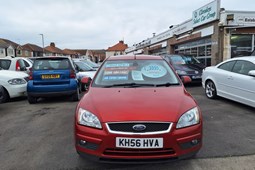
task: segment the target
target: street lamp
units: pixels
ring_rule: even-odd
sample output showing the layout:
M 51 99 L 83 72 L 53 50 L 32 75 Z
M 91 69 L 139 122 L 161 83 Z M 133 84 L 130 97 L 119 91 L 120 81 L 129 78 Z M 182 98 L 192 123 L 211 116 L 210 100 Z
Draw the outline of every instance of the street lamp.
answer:
M 43 57 L 44 55 L 44 35 L 42 34 L 38 34 L 42 36 L 42 40 L 43 52 Z

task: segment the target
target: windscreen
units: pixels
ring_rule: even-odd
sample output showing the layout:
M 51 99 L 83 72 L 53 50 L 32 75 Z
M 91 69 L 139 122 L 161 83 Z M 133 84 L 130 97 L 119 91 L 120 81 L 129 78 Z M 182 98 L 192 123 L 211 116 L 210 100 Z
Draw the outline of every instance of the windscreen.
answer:
M 94 69 L 92 67 L 81 61 L 77 61 L 77 63 L 75 60 L 75 63 L 81 71 L 91 71 Z
M 112 86 L 131 85 L 142 85 L 155 86 L 163 84 L 175 85 L 179 85 L 179 81 L 172 69 L 168 65 L 165 60 L 121 60 L 117 61 L 106 61 L 101 68 L 99 72 L 95 78 L 95 80 L 92 86 L 99 86 L 103 87 L 104 86 L 108 87 Z
M 68 59 L 66 58 L 54 58 L 50 59 L 49 58 L 45 59 L 38 59 L 34 60 L 33 69 L 36 70 L 60 70 L 71 69 L 70 63 Z
M 184 56 L 178 55 L 174 55 L 170 57 L 172 64 L 177 64 L 175 65 L 182 64 L 198 64 L 200 63 L 199 60 L 198 61 L 195 57 L 191 56 Z

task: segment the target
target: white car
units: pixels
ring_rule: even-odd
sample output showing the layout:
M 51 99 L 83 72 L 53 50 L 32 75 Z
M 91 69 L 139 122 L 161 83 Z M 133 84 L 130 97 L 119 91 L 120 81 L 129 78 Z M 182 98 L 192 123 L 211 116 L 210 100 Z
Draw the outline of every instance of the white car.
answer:
M 205 89 L 205 93 L 208 98 L 213 99 L 219 96 L 238 102 L 254 107 L 255 107 L 255 56 L 248 56 L 250 57 L 245 57 L 233 58 L 225 61 L 215 66 L 208 67 L 204 69 L 202 76 L 202 84 Z
M 28 74 L 22 72 L 5 70 L 0 70 L 0 85 L 3 87 L 2 102 L 6 102 L 7 101 L 11 98 L 19 97 L 28 95 L 27 94 L 27 83 L 29 79 L 29 78 Z
M 4 91 L 4 90 L 2 86 L 0 84 L 0 103 L 3 103 L 4 95 L 3 97 Z
M 23 58 L 24 57 L 16 57 L 6 56 L 8 57 L 0 58 L 0 69 L 6 70 L 19 71 L 28 72 L 27 69 L 26 64 Z
M 17 57 L 15 58 L 19 58 L 23 60 L 25 64 L 28 74 L 29 73 L 31 68 L 32 68 L 33 64 L 33 61 L 31 59 L 24 57 Z
M 82 78 L 85 77 L 90 77 L 91 81 L 93 79 L 96 73 L 96 69 L 93 68 L 81 60 L 77 59 L 73 59 L 75 66 L 78 72 L 76 74 L 80 84 L 81 90 L 81 91 L 85 91 L 87 89 L 88 85 L 89 84 L 83 84 L 81 81 Z

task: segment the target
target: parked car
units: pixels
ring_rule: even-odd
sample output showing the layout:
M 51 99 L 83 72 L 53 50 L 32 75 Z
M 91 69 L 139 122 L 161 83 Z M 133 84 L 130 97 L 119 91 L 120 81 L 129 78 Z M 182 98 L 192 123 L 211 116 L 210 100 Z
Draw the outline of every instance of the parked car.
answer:
M 0 70 L 0 84 L 3 88 L 2 93 L 1 102 L 6 102 L 10 99 L 12 98 L 25 96 L 27 95 L 26 90 L 27 83 L 28 79 L 29 79 L 28 74 L 21 72 L 6 70 Z
M 185 55 L 173 54 L 175 55 L 167 55 L 163 57 L 173 66 L 177 73 L 180 77 L 184 76 L 188 76 L 190 77 L 192 81 L 190 82 L 201 82 L 202 70 L 206 67 L 201 62 L 194 57 L 193 56 Z
M 82 60 L 78 59 L 73 59 L 74 63 L 76 67 L 77 72 L 76 74 L 79 81 L 80 87 L 81 87 L 81 91 L 85 91 L 88 87 L 89 84 L 83 84 L 81 81 L 82 78 L 86 76 L 87 77 L 88 77 L 92 80 L 94 77 L 96 73 L 96 70 L 87 64 Z
M 91 61 L 92 60 L 86 59 L 82 59 L 83 63 L 84 62 L 95 70 L 97 70 L 100 66 L 100 65 L 96 63 Z
M 19 58 L 23 59 L 24 62 L 28 73 L 29 73 L 31 68 L 32 68 L 33 64 L 33 60 L 30 59 L 25 57 L 16 57 Z
M 37 102 L 37 98 L 41 97 L 64 96 L 70 96 L 73 101 L 79 101 L 79 85 L 78 81 L 76 77 L 75 68 L 73 63 L 70 57 L 52 57 L 39 57 L 35 59 L 32 69 L 30 73 L 29 81 L 27 86 L 28 98 L 28 103 L 32 104 Z
M 245 104 L 250 106 L 255 107 L 255 59 L 254 55 L 249 57 L 245 57 L 233 58 L 222 62 L 215 66 L 208 67 L 203 71 L 202 80 L 202 84 L 205 90 L 205 93 L 208 98 L 213 99 L 219 96 Z
M 4 90 L 2 86 L 0 84 L 0 103 L 3 103 L 4 95 L 3 97 L 4 93 Z
M 202 145 L 202 116 L 199 108 L 196 102 L 193 98 L 185 89 L 179 77 L 166 61 L 159 56 L 148 56 L 144 55 L 128 56 L 114 56 L 107 58 L 92 81 L 90 86 L 87 92 L 77 105 L 75 117 L 75 144 L 77 152 L 82 156 L 86 156 L 98 161 L 107 162 L 145 162 L 174 160 L 188 157 L 197 153 Z M 184 84 L 191 79 L 185 75 L 183 78 Z M 89 79 L 85 77 L 81 80 L 85 82 Z
M 15 57 L 7 56 L 8 57 L 0 58 L 0 68 L 5 70 L 20 71 L 27 72 L 26 64 L 25 63 L 23 59 L 19 57 Z

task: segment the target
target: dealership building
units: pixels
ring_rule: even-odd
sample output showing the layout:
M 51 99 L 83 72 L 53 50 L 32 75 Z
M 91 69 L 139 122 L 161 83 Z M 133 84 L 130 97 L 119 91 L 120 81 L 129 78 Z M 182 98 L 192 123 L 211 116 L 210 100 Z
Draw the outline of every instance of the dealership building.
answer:
M 207 66 L 213 65 L 230 58 L 250 55 L 254 49 L 255 41 L 255 11 L 229 11 L 220 7 L 220 0 L 216 0 L 192 12 L 192 18 L 178 25 L 172 25 L 166 31 L 144 40 L 126 49 L 125 52 L 135 54 L 151 54 L 155 55 L 178 54 L 185 54 L 194 56 Z

